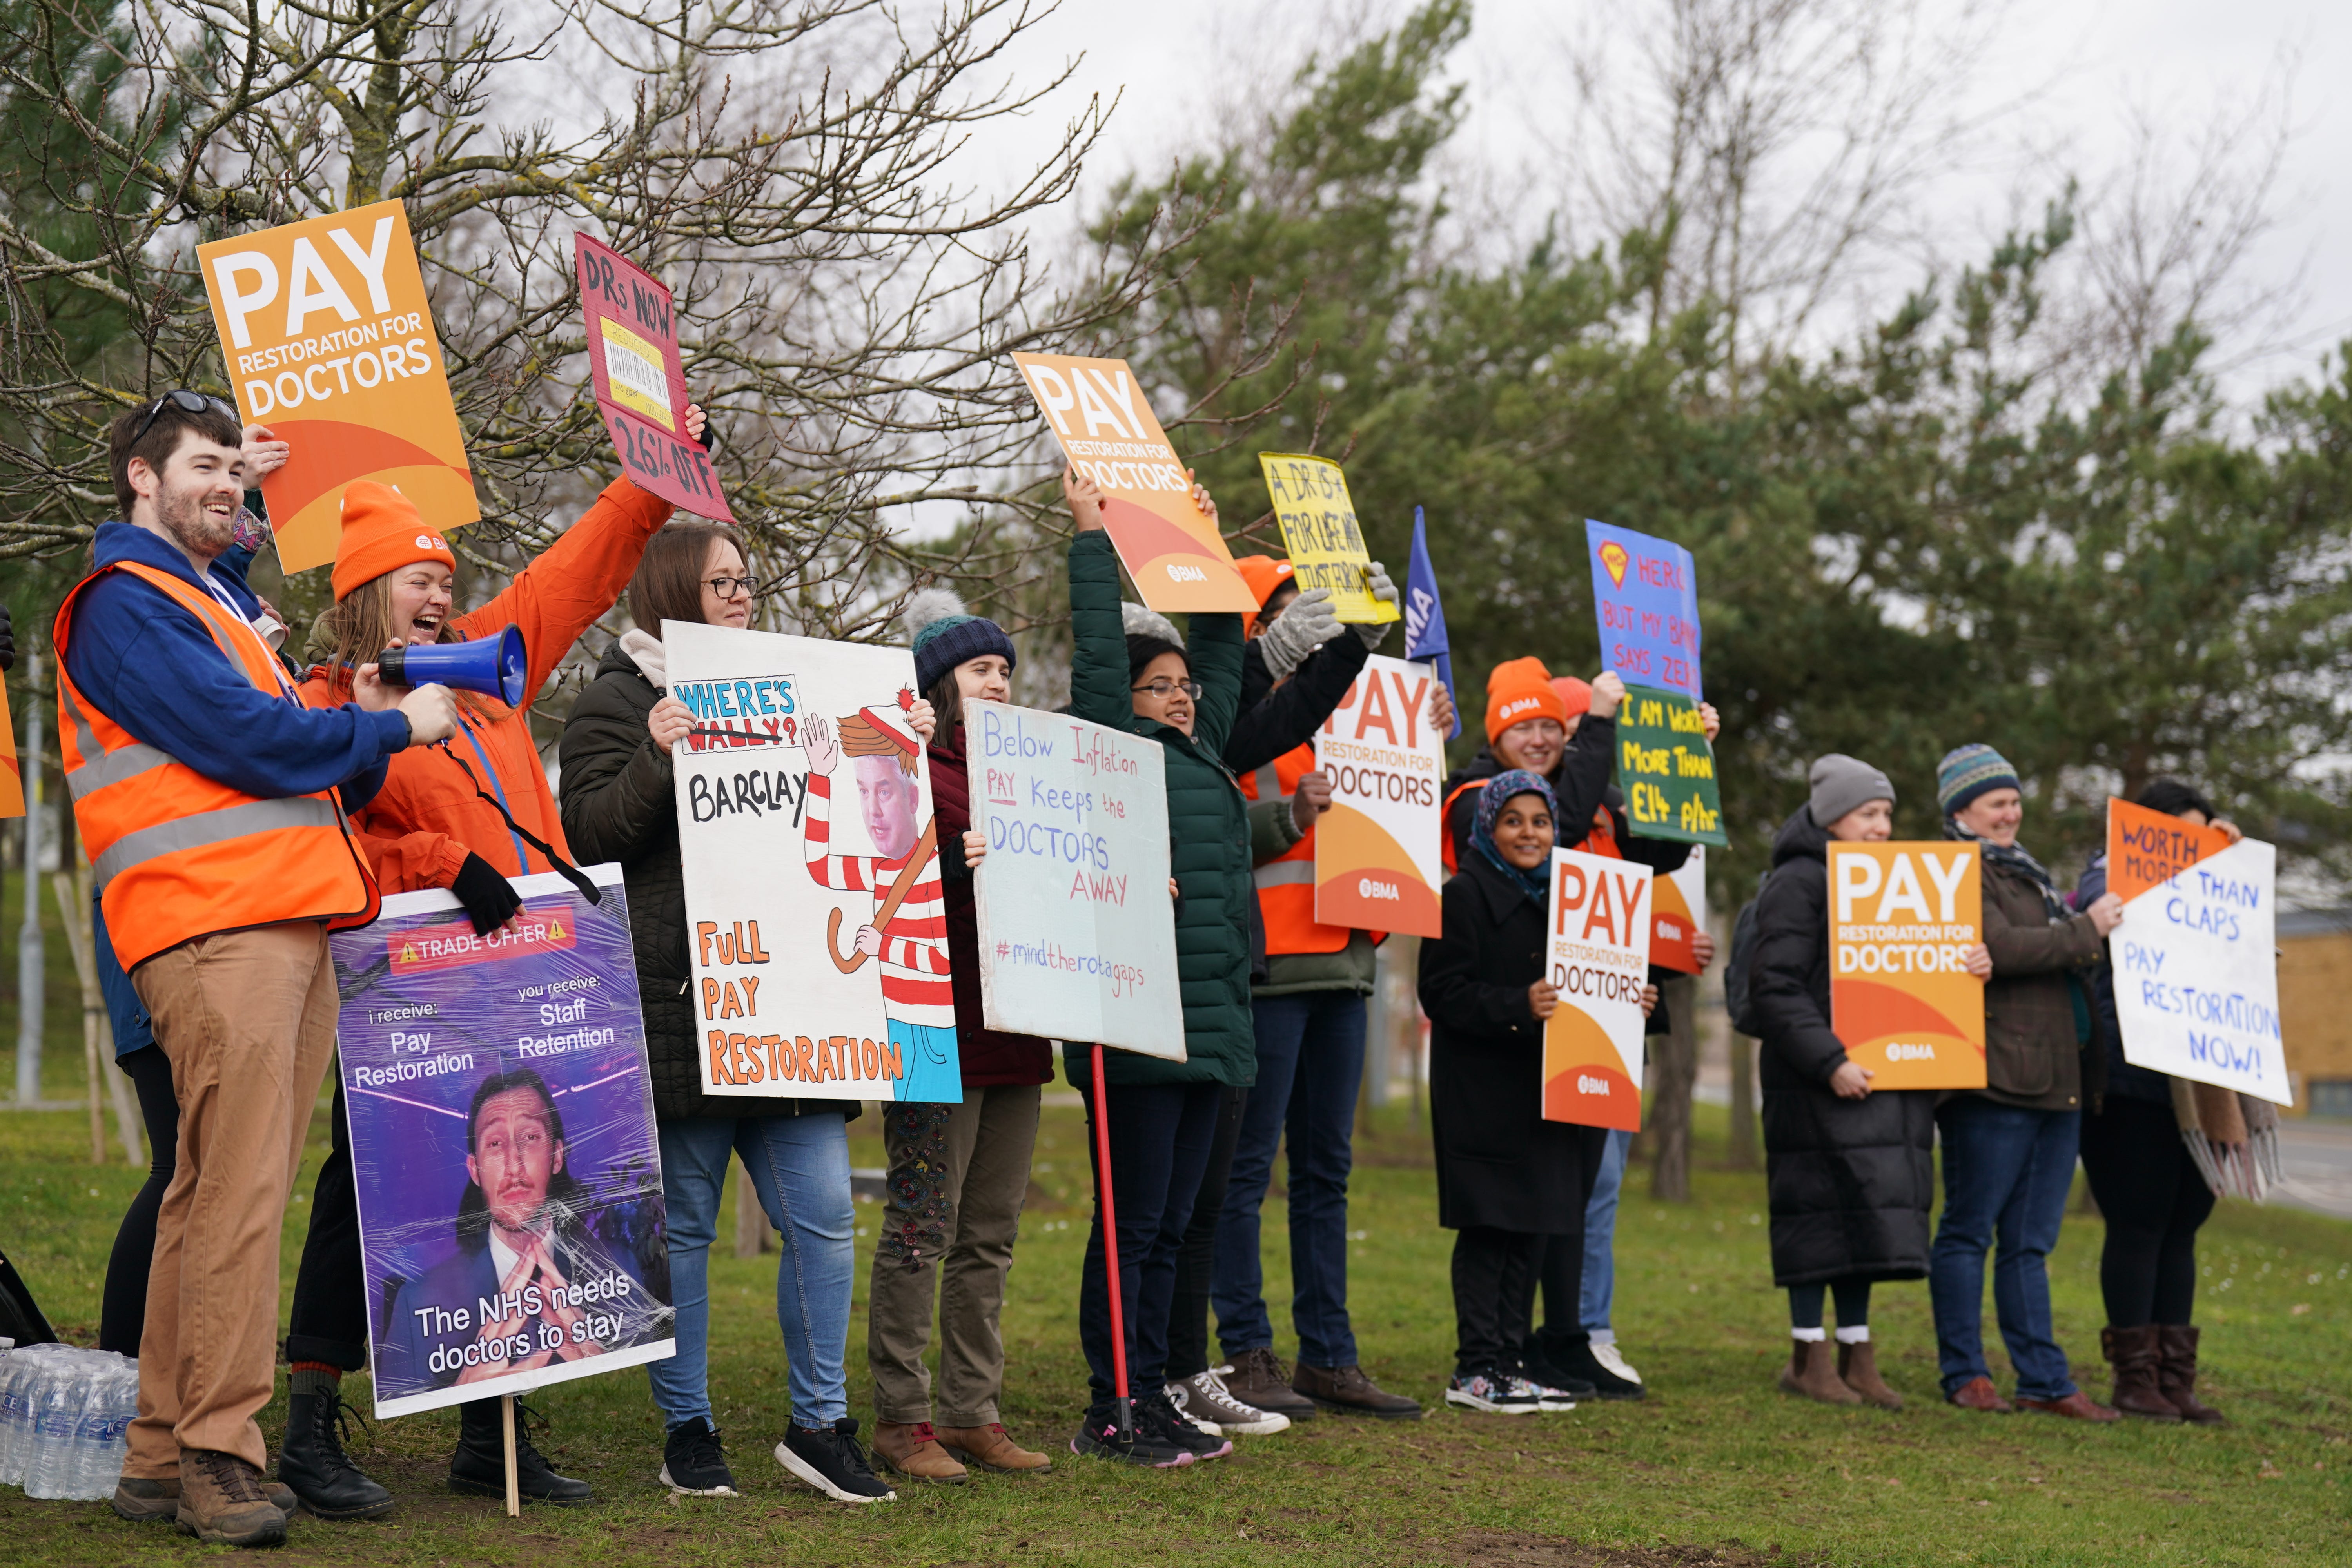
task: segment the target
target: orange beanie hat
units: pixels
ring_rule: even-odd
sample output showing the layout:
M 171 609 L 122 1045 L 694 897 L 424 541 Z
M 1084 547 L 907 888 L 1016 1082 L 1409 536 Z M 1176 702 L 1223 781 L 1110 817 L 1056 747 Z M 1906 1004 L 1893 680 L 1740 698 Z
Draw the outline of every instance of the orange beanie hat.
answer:
M 376 577 L 422 561 L 436 561 L 455 572 L 455 556 L 440 532 L 426 526 L 415 504 L 395 489 L 374 481 L 360 480 L 347 487 L 341 501 L 341 532 L 332 574 L 332 592 L 338 602 Z
M 1570 676 L 1554 677 L 1549 683 L 1562 699 L 1567 713 L 1572 717 L 1588 713 L 1591 705 L 1591 690 L 1590 684 L 1581 679 Z
M 1513 724 L 1537 718 L 1550 718 L 1565 726 L 1568 711 L 1559 693 L 1554 688 L 1548 669 L 1539 658 L 1529 657 L 1497 664 L 1488 678 L 1486 730 L 1490 745 Z
M 1283 584 L 1293 580 L 1296 569 L 1291 562 L 1257 554 L 1235 557 L 1234 563 L 1261 610 Z M 1244 635 L 1254 635 L 1257 629 L 1256 617 L 1253 616 Z

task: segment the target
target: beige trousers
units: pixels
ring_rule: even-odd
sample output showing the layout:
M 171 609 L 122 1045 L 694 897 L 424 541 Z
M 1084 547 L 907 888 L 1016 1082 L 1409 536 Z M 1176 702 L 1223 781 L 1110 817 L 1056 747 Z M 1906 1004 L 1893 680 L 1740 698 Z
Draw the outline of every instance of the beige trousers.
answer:
M 879 1420 L 888 1424 L 932 1421 L 931 1381 L 923 1359 L 931 1333 L 936 1288 L 940 1342 L 940 1425 L 976 1428 L 996 1421 L 1004 1368 L 1001 1311 L 1039 1121 L 1040 1086 L 966 1087 L 961 1105 L 911 1103 L 883 1106 L 889 1174 L 883 1226 L 870 1276 L 868 1353 Z
M 216 934 L 184 942 L 142 963 L 131 977 L 172 1068 L 180 1117 L 178 1166 L 161 1203 L 140 1354 L 139 1415 L 130 1428 L 126 1479 L 176 1478 L 182 1449 L 221 1450 L 263 1468 L 268 1450 L 256 1416 L 273 1393 L 283 1220 L 317 1095 L 334 1045 L 337 994 L 324 922 L 298 922 Z

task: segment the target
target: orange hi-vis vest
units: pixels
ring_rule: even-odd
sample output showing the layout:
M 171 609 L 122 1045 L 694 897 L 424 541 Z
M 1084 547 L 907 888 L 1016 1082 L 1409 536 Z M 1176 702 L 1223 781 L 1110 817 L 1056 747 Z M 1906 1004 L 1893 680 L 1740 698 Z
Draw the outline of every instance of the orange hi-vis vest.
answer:
M 1353 928 L 1318 923 L 1315 918 L 1315 834 L 1312 828 L 1281 857 L 1254 868 L 1268 954 L 1328 954 L 1347 947 Z M 1312 744 L 1303 744 L 1240 779 L 1241 791 L 1249 801 L 1286 798 L 1296 792 L 1299 779 L 1316 767 Z
M 216 932 L 299 921 L 325 921 L 334 929 L 363 925 L 377 918 L 378 889 L 351 834 L 332 789 L 308 795 L 262 799 L 215 781 L 131 735 L 91 703 L 67 674 L 66 654 L 75 600 L 102 572 L 87 576 L 68 594 L 53 626 L 59 692 L 59 733 L 68 788 L 84 851 L 93 866 L 109 936 L 125 970 L 190 939 Z M 130 573 L 154 586 L 198 618 L 231 664 L 270 697 L 296 701 L 292 689 L 257 634 L 208 593 L 166 573 L 134 562 L 102 569 Z

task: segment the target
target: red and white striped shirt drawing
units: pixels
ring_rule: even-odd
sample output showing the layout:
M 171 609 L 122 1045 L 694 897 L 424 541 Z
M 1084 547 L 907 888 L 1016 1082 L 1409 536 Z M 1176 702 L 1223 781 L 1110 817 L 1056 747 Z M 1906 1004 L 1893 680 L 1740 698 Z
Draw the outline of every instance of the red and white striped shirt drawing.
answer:
M 935 853 L 889 922 L 881 928 L 880 976 L 887 1016 L 904 1022 L 952 1030 L 955 1024 L 947 935 L 940 871 Z M 886 895 L 908 858 L 840 855 L 830 851 L 830 777 L 813 770 L 808 776 L 803 826 L 806 862 L 813 879 L 824 889 Z

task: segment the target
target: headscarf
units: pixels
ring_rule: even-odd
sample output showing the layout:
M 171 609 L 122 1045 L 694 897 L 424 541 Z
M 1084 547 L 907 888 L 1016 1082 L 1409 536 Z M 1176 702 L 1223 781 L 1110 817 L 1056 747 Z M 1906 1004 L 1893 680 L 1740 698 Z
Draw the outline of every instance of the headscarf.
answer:
M 2063 924 L 2074 918 L 2074 911 L 2056 888 L 2048 869 L 2019 844 L 1999 845 L 1985 839 L 1954 816 L 1947 815 L 1943 826 L 1944 836 L 1949 839 L 1977 843 L 1985 860 L 2006 867 L 2028 879 L 2039 890 L 2049 923 Z
M 1541 797 L 1553 819 L 1557 835 L 1559 814 L 1553 788 L 1542 776 L 1528 770 L 1506 770 L 1487 780 L 1478 798 L 1471 837 L 1474 848 L 1530 897 L 1540 909 L 1546 904 L 1549 878 L 1543 868 L 1529 872 L 1513 865 L 1502 856 L 1493 838 L 1493 827 L 1505 805 L 1514 796 L 1531 794 Z

